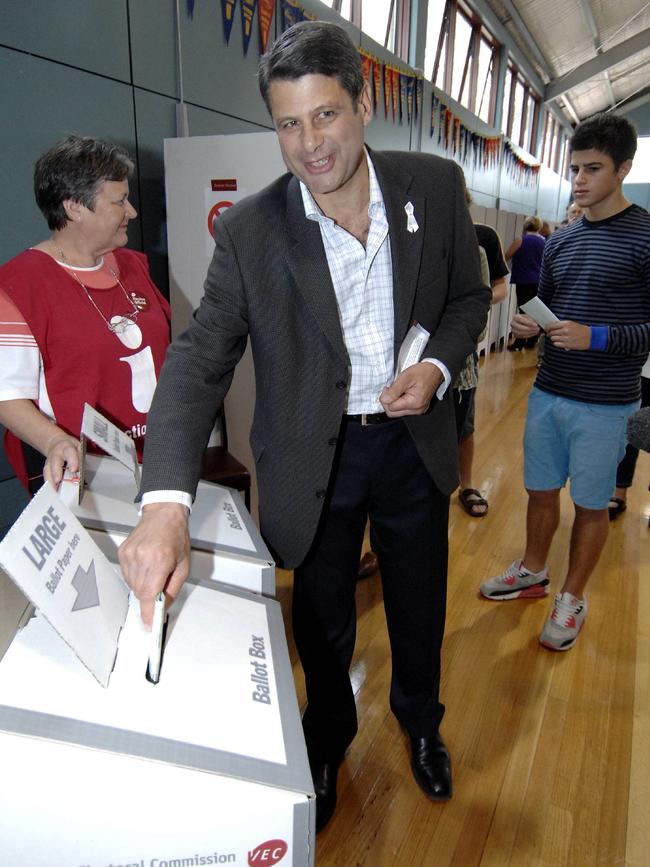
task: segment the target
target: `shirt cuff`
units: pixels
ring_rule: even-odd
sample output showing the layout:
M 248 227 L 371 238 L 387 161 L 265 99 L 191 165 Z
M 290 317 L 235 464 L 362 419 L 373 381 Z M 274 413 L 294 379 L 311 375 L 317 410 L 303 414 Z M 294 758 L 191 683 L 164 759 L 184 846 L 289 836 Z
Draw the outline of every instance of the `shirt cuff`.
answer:
M 436 396 L 438 399 L 442 399 L 448 388 L 451 382 L 451 377 L 448 369 L 442 362 L 437 359 L 429 358 L 424 358 L 420 361 L 433 364 L 440 370 L 443 375 L 443 381 L 436 392 Z
M 591 331 L 590 350 L 604 351 L 608 348 L 609 326 L 596 325 L 598 326 L 591 326 Z
M 193 501 L 191 495 L 185 492 L 172 490 L 156 490 L 143 493 L 140 504 L 140 515 L 144 506 L 156 503 L 177 503 L 186 506 L 191 514 Z

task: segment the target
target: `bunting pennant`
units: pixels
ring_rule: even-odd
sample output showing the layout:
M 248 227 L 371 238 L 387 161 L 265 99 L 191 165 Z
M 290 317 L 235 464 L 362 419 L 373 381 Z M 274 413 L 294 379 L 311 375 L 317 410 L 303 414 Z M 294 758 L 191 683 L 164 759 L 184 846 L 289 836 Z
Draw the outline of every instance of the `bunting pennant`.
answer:
M 459 129 L 460 123 L 459 118 L 453 116 L 453 144 L 452 142 L 454 156 L 457 154 L 459 141 Z
M 438 109 L 439 103 L 439 99 L 432 92 L 431 102 L 430 125 L 430 137 L 432 138 L 434 134 L 435 130 L 436 122 L 436 117 Z
M 282 30 L 284 31 L 294 24 L 306 20 L 315 20 L 316 16 L 308 14 L 302 6 L 295 0 L 281 0 L 282 12 Z
M 371 56 L 365 52 L 360 50 L 362 71 L 363 77 L 366 83 L 370 84 L 371 73 L 371 69 L 372 63 Z
M 268 45 L 270 30 L 275 8 L 275 0 L 258 0 L 258 10 L 260 37 L 261 52 L 266 53 Z
M 415 115 L 416 119 L 419 117 L 422 110 L 423 99 L 424 81 L 422 77 L 418 77 L 416 81 L 416 92 Z
M 190 19 L 193 19 L 195 0 L 186 0 L 186 6 L 188 15 Z
M 443 137 L 444 129 L 444 120 L 447 108 L 442 102 L 440 102 L 439 109 L 439 114 L 437 123 L 438 129 L 438 136 L 437 141 L 438 145 L 441 145 Z
M 373 73 L 373 78 L 374 86 L 373 90 L 374 110 L 376 113 L 381 88 L 382 70 L 381 65 L 375 57 L 372 61 Z
M 256 4 L 256 0 L 240 0 L 240 6 L 242 25 L 243 49 L 244 56 L 246 57 L 253 28 L 253 20 Z
M 507 172 L 512 175 L 515 183 L 522 186 L 530 186 L 534 184 L 540 169 L 540 163 L 530 163 L 523 159 L 516 151 L 513 145 L 509 140 L 504 138 L 503 143 L 503 163 Z
M 398 69 L 391 67 L 392 85 L 392 109 L 393 123 L 395 123 L 400 91 L 400 74 Z
M 405 113 L 407 117 L 407 123 L 410 123 L 410 114 L 408 110 L 407 99 L 408 77 L 401 72 L 399 77 L 400 83 L 400 123 L 403 119 Z
M 228 45 L 231 32 L 234 16 L 234 8 L 236 4 L 236 0 L 221 0 L 222 15 L 225 39 Z
M 383 68 L 384 76 L 384 95 L 385 115 L 386 121 L 388 118 L 389 106 L 391 101 L 392 79 L 392 75 L 389 66 L 385 64 Z
M 415 76 L 407 76 L 407 83 L 406 104 L 407 108 L 407 121 L 410 125 L 413 116 L 414 100 L 414 91 L 416 79 Z

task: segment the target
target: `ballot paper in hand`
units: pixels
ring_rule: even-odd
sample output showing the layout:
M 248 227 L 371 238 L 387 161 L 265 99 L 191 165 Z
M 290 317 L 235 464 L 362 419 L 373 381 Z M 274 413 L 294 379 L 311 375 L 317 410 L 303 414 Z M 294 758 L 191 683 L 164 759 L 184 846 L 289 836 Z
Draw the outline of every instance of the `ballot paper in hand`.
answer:
M 559 321 L 558 317 L 550 310 L 547 305 L 536 296 L 521 306 L 521 310 L 533 318 L 540 327 L 545 330 L 553 323 Z
M 413 322 L 399 350 L 397 365 L 396 376 L 409 367 L 419 362 L 430 336 L 429 332 L 417 322 Z

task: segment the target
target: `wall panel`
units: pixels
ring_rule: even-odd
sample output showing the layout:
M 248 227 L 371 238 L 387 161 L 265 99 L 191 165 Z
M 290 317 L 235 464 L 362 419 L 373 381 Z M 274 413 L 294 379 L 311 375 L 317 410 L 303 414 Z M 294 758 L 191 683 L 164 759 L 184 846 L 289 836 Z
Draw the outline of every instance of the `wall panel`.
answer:
M 130 81 L 129 49 L 127 15 L 127 0 L 65 0 L 61 2 L 38 0 L 3 0 L 0 4 L 0 38 L 3 44 L 53 60 L 124 81 Z
M 5 219 L 0 239 L 0 261 L 5 261 L 28 245 L 39 241 L 48 234 L 47 226 L 34 202 L 32 188 L 33 165 L 38 156 L 63 136 L 71 132 L 104 137 L 123 144 L 131 153 L 135 154 L 135 130 L 131 88 L 124 84 L 14 51 L 0 48 L 0 115 L 3 119 L 0 131 L 0 181 L 12 219 Z M 141 247 L 140 234 L 130 235 L 133 246 Z M 139 207 L 136 186 L 133 205 Z

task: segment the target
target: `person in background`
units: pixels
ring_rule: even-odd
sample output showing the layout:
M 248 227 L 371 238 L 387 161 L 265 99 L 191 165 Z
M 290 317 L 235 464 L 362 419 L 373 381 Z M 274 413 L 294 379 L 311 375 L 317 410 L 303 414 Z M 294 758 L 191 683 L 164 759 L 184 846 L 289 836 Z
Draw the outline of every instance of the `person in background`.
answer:
M 490 292 L 481 280 L 477 247 L 459 168 L 451 161 L 420 153 L 371 151 L 363 142 L 372 114 L 372 100 L 355 44 L 340 25 L 306 20 L 286 29 L 260 61 L 259 82 L 288 172 L 261 192 L 228 208 L 217 220 L 214 251 L 203 298 L 187 330 L 170 347 L 149 416 L 143 471 L 141 521 L 120 549 L 121 570 L 140 601 L 144 621 L 150 623 L 155 596 L 162 590 L 173 601 L 190 570 L 187 520 L 207 439 L 249 337 L 256 375 L 256 404 L 250 438 L 258 477 L 261 530 L 279 562 L 294 571 L 292 627 L 305 676 L 307 700 L 303 726 L 316 797 L 316 828 L 321 830 L 335 812 L 337 772 L 358 727 L 355 700 L 349 673 L 356 635 L 355 587 L 366 520 L 379 561 L 392 658 L 391 709 L 407 734 L 413 778 L 430 799 L 446 802 L 452 795 L 451 761 L 439 730 L 445 708 L 439 698 L 441 648 L 445 617 L 449 495 L 458 486 L 456 432 L 452 401 L 442 398 L 485 325 Z M 399 350 L 415 319 L 426 333 L 421 360 L 395 373 Z
M 614 520 L 627 509 L 627 490 L 632 486 L 639 452 L 638 448 L 628 443 L 626 447 L 625 456 L 618 465 L 616 479 L 616 487 L 608 505 L 609 521 Z M 641 371 L 641 407 L 650 406 L 650 354 Z
M 505 257 L 507 261 L 511 261 L 511 283 L 515 284 L 518 308 L 537 295 L 539 276 L 544 248 L 545 240 L 541 233 L 542 221 L 538 216 L 532 216 L 525 219 L 522 236 L 514 240 L 506 252 Z M 527 339 L 516 338 L 508 347 L 508 351 L 518 351 L 525 347 L 533 347 L 537 341 L 537 335 Z
M 144 254 L 126 250 L 128 223 L 137 216 L 129 200 L 129 181 L 134 164 L 122 147 L 93 138 L 69 135 L 41 156 L 34 167 L 34 190 L 37 203 L 51 230 L 49 237 L 17 255 L 0 268 L 0 421 L 7 429 L 4 448 L 17 476 L 33 491 L 42 483 L 41 476 L 56 486 L 60 482 L 65 464 L 73 471 L 78 470 L 80 433 L 84 404 L 88 403 L 132 436 L 140 455 L 146 429 L 146 417 L 169 340 L 170 306 L 152 282 Z M 41 466 L 29 473 L 21 441 L 38 451 Z
M 459 442 L 459 501 L 467 513 L 473 517 L 482 517 L 488 512 L 488 502 L 478 489 L 474 488 L 472 475 L 474 451 L 475 409 L 475 395 L 478 382 L 478 357 L 475 351 L 468 358 L 454 385 L 453 393 Z M 508 287 L 505 277 L 509 273 L 504 259 L 500 239 L 493 227 L 480 223 L 473 223 L 478 244 L 482 253 L 482 268 L 484 262 L 487 270 L 482 270 L 483 280 L 491 286 L 491 304 L 495 305 L 507 297 Z M 469 206 L 472 202 L 470 191 L 466 189 L 466 199 Z
M 587 615 L 586 586 L 597 564 L 609 532 L 608 504 L 615 486 L 617 466 L 625 452 L 628 417 L 639 407 L 641 370 L 650 350 L 650 214 L 624 197 L 623 181 L 631 169 L 637 143 L 636 131 L 626 118 L 605 112 L 579 123 L 570 142 L 570 168 L 574 198 L 584 210 L 584 216 L 554 235 L 546 244 L 538 295 L 559 319 L 546 328 L 546 351 L 529 399 L 524 440 L 524 480 L 528 495 L 524 556 L 480 586 L 481 595 L 496 601 L 544 597 L 549 593 L 548 553 L 560 520 L 560 492 L 568 478 L 575 512 L 570 542 L 567 571 L 539 640 L 544 647 L 563 652 L 574 646 Z M 528 337 L 540 331 L 532 317 L 518 313 L 511 324 L 516 337 Z
M 584 212 L 582 207 L 575 202 L 571 202 L 567 208 L 566 217 L 566 221 L 568 225 L 573 223 L 582 218 Z

